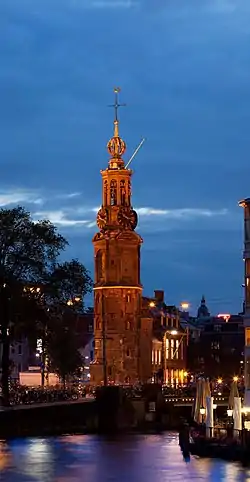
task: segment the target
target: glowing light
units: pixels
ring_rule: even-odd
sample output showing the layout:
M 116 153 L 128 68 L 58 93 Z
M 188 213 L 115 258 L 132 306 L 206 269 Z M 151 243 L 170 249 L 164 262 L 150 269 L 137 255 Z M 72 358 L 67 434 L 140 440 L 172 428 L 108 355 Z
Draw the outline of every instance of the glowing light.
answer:
M 155 308 L 155 302 L 151 301 L 149 304 L 149 307 L 153 308 L 154 306 Z
M 228 417 L 232 417 L 233 415 L 233 410 L 231 409 L 227 409 L 227 413 Z
M 176 330 L 172 330 L 171 333 L 173 335 L 177 335 L 178 333 L 178 331 Z
M 230 318 L 232 316 L 229 314 L 218 314 L 217 317 L 220 318 L 224 319 L 227 323 Z
M 201 415 L 205 415 L 206 410 L 204 409 L 206 408 L 201 407 L 200 409 L 200 413 Z
M 184 371 L 184 377 L 187 377 L 188 376 L 188 372 L 186 371 Z
M 182 302 L 181 304 L 181 308 L 184 310 L 188 310 L 189 308 L 189 303 L 185 302 Z
M 222 378 L 218 378 L 217 382 L 219 383 L 217 384 L 222 384 L 223 381 Z
M 237 382 L 238 380 L 238 376 L 234 376 L 233 379 L 234 382 Z

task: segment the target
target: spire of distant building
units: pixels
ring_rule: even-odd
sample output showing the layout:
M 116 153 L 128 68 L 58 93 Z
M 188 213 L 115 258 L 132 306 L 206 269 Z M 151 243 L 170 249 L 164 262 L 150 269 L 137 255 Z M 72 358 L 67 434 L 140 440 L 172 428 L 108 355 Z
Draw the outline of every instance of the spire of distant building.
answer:
M 109 161 L 109 169 L 123 169 L 125 166 L 122 157 L 126 150 L 126 144 L 123 140 L 119 135 L 119 128 L 118 111 L 119 107 L 127 105 L 125 104 L 120 104 L 118 100 L 118 94 L 121 92 L 119 87 L 114 88 L 115 98 L 115 102 L 109 107 L 114 107 L 115 112 L 114 123 L 114 135 L 109 141 L 107 145 L 107 149 L 111 157 Z
M 210 315 L 210 313 L 206 305 L 206 302 L 205 297 L 206 296 L 202 295 L 201 302 L 197 312 L 197 318 L 202 318 L 211 316 Z

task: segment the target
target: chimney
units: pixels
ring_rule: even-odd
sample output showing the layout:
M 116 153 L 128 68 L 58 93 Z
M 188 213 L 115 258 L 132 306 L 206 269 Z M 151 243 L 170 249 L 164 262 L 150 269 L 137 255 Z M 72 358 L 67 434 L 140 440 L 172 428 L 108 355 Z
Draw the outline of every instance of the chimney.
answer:
M 164 291 L 162 290 L 154 290 L 154 296 L 157 301 L 157 302 L 162 303 L 160 302 L 164 302 Z

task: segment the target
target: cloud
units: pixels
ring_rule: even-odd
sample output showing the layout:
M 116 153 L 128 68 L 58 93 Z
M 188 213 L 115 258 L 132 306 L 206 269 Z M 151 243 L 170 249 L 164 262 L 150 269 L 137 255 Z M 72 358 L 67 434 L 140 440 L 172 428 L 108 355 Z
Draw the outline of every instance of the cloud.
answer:
M 82 194 L 79 192 L 74 192 L 67 194 L 68 193 L 62 194 L 57 195 L 57 198 L 62 199 L 72 199 L 80 196 Z
M 0 189 L 0 206 L 2 207 L 11 205 L 24 204 L 32 204 L 41 205 L 43 204 L 43 200 L 42 198 L 38 196 L 38 194 L 32 191 L 18 190 L 13 189 L 15 190 L 7 190 L 1 191 Z
M 76 226 L 81 226 L 86 225 L 87 227 L 90 222 L 91 224 L 91 220 L 79 219 L 71 219 L 67 217 L 67 213 L 62 210 L 55 210 L 53 211 L 45 211 L 35 212 L 33 215 L 34 219 L 36 220 L 45 218 L 50 220 L 52 224 L 58 225 L 63 227 Z
M 199 217 L 207 217 L 220 216 L 228 214 L 228 209 L 215 210 L 207 209 L 193 208 L 171 209 L 157 209 L 149 207 L 142 207 L 136 209 L 139 216 L 163 216 L 168 218 L 177 219 L 191 219 Z

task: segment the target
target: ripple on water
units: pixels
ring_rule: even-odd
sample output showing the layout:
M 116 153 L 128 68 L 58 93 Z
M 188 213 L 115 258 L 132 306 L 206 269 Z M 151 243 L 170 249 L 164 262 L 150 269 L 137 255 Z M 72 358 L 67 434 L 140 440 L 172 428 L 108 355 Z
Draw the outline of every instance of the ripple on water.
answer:
M 179 448 L 177 434 L 170 432 L 162 435 L 134 435 L 112 438 L 92 436 L 70 436 L 42 439 L 23 439 L 15 440 L 9 443 L 0 442 L 0 482 L 7 482 L 161 482 L 217 482 L 221 481 L 232 482 L 250 482 L 250 470 L 244 470 L 238 465 L 217 460 L 201 459 L 192 456 L 188 462 L 184 460 Z

